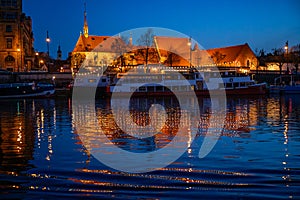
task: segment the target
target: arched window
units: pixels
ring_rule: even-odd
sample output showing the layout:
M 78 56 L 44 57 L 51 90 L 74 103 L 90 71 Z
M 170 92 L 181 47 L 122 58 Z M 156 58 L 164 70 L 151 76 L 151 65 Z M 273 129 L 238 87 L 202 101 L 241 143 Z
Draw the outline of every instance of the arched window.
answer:
M 14 62 L 15 60 L 15 58 L 13 56 L 9 55 L 5 58 L 5 62 Z
M 247 61 L 247 67 L 251 66 L 250 65 L 250 61 L 248 59 Z

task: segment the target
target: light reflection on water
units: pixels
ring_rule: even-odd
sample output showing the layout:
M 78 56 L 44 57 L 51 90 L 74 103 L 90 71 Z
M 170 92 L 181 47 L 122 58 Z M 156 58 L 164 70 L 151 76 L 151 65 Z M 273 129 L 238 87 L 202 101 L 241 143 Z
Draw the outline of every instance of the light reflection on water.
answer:
M 193 198 L 197 199 L 206 197 L 215 198 L 252 198 L 262 197 L 267 198 L 299 198 L 300 172 L 300 100 L 299 96 L 291 96 L 279 97 L 267 97 L 228 98 L 227 103 L 226 125 L 217 144 L 209 155 L 202 159 L 198 159 L 198 153 L 209 118 L 209 100 L 204 98 L 199 100 L 201 115 L 200 131 L 194 142 L 178 160 L 165 168 L 153 172 L 140 174 L 131 174 L 117 171 L 105 166 L 91 156 L 76 133 L 72 118 L 71 100 L 67 98 L 26 100 L 0 100 L 0 182 L 1 198 L 27 198 L 58 197 L 65 198 L 74 196 L 113 198 L 123 199 L 128 198 Z M 180 117 L 178 105 L 169 98 L 151 99 L 136 99 L 132 100 L 132 119 L 136 122 L 144 125 L 149 123 L 148 110 L 144 108 L 154 102 L 159 102 L 167 107 L 168 119 L 166 124 L 161 133 L 151 138 L 137 140 L 124 133 L 116 127 L 109 109 L 109 102 L 102 100 L 97 101 L 96 108 L 99 126 L 105 128 L 108 138 L 121 148 L 131 151 L 143 152 L 158 149 L 170 142 L 176 133 L 177 121 Z

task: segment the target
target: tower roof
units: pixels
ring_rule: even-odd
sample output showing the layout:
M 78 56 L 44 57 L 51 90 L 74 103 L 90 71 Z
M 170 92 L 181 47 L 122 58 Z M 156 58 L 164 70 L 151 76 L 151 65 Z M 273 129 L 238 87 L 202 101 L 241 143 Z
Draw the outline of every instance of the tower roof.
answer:
M 86 38 L 88 38 L 89 34 L 88 36 L 88 29 L 87 18 L 86 7 L 86 3 L 84 3 L 84 8 L 85 6 L 84 11 L 84 22 L 83 33 Z

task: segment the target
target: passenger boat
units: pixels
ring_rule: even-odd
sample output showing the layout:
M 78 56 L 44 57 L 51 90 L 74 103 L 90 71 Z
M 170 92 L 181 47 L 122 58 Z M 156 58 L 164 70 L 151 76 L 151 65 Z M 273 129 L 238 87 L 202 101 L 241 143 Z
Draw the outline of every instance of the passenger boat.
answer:
M 77 76 L 75 80 L 75 86 L 84 87 L 97 87 L 97 94 L 110 96 L 113 93 L 121 94 L 132 93 L 136 96 L 171 95 L 174 91 L 188 94 L 190 90 L 194 91 L 196 95 L 210 95 L 212 92 L 217 93 L 225 90 L 227 95 L 247 95 L 264 94 L 267 92 L 266 83 L 262 83 L 258 84 L 248 75 L 238 73 L 235 71 L 217 71 L 219 72 L 209 71 L 201 72 L 194 70 L 187 69 L 181 70 L 162 70 L 156 70 L 152 67 L 149 73 L 140 73 L 137 71 L 131 71 L 124 73 L 118 73 L 114 75 L 106 75 L 99 77 L 94 77 L 91 75 L 84 77 Z
M 54 95 L 55 91 L 54 86 L 53 84 L 45 83 L 8 83 L 4 84 L 0 84 L 0 99 L 5 98 L 24 98 L 43 97 L 48 97 Z

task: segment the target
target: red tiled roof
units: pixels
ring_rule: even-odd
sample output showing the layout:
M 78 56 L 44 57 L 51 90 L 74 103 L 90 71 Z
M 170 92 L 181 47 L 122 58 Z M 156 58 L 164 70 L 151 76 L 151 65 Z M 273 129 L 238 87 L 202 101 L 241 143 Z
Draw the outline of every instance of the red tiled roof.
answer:
M 108 36 L 98 36 L 90 35 L 86 38 L 84 35 L 80 35 L 76 44 L 74 48 L 73 52 L 89 52 L 95 50 L 95 48 L 102 51 L 111 51 L 111 46 L 112 42 L 117 38 L 115 38 Z
M 188 45 L 189 41 L 189 38 L 184 38 L 170 37 L 160 36 L 156 36 L 154 41 L 156 42 L 156 48 L 160 50 L 163 54 L 164 51 L 168 51 L 178 55 L 182 57 L 187 58 L 189 54 L 190 50 L 190 46 Z
M 216 57 L 216 54 L 222 55 L 223 58 L 219 61 L 224 62 L 231 62 L 236 61 L 239 56 L 241 53 L 250 50 L 252 53 L 252 51 L 247 43 L 246 43 L 242 45 L 240 45 L 232 46 L 220 48 L 208 49 L 207 51 L 208 53 L 213 59 L 215 55 Z

